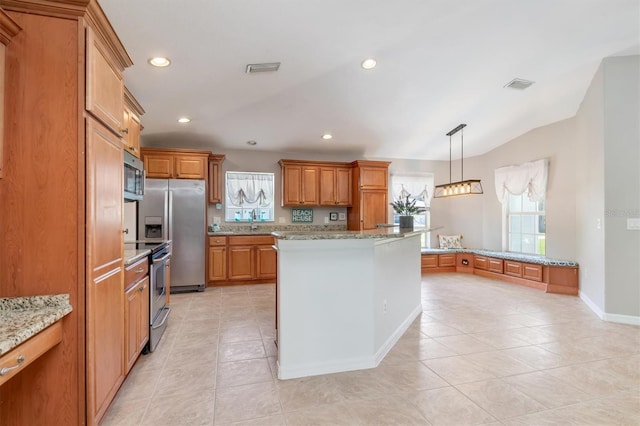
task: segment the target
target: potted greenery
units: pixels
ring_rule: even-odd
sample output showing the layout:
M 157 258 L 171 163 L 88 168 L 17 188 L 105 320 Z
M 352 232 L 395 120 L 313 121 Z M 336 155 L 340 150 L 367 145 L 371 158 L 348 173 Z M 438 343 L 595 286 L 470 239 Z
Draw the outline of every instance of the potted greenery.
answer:
M 416 206 L 416 199 L 410 200 L 410 193 L 404 199 L 401 197 L 397 200 L 389 204 L 393 207 L 393 208 L 396 213 L 400 215 L 399 220 L 399 224 L 400 228 L 405 229 L 413 229 L 413 216 L 417 214 L 423 213 L 427 210 L 422 207 Z

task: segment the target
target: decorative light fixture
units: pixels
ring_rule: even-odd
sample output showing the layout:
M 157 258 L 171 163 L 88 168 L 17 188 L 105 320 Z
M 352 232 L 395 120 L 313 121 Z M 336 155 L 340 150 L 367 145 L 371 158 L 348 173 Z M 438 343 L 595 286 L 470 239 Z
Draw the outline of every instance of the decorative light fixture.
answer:
M 435 186 L 434 194 L 434 198 L 440 198 L 459 195 L 482 194 L 483 192 L 482 186 L 480 180 L 464 180 L 463 173 L 463 129 L 467 124 L 461 124 L 446 134 L 450 140 L 450 183 Z M 459 131 L 461 131 L 461 180 L 457 182 L 451 182 L 451 144 L 452 136 Z
M 377 62 L 374 58 L 366 58 L 361 64 L 362 68 L 367 70 L 372 69 L 376 66 Z
M 165 67 L 170 66 L 171 62 L 168 58 L 164 57 L 153 57 L 148 60 L 148 63 L 153 66 L 158 67 Z

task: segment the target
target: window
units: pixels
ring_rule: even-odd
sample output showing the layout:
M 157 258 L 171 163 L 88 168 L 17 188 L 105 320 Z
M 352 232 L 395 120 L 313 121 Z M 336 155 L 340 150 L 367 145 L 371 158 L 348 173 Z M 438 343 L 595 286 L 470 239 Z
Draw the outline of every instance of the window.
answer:
M 545 255 L 545 236 L 546 226 L 545 219 L 544 200 L 538 201 L 531 201 L 526 194 L 516 195 L 508 194 L 508 250 L 514 252 L 528 253 L 532 254 Z
M 433 193 L 434 179 L 433 174 L 413 175 L 409 175 L 393 174 L 391 177 L 392 201 L 405 197 L 410 194 L 410 200 L 416 199 L 416 206 L 425 208 L 425 212 L 420 214 L 414 215 L 414 230 L 427 229 L 430 227 L 430 201 Z M 421 236 L 421 246 L 428 248 L 430 245 L 430 233 L 423 233 Z M 399 225 L 399 216 L 392 208 L 393 222 L 395 225 Z
M 255 221 L 274 222 L 274 173 L 238 172 L 230 171 L 226 172 L 225 221 L 230 222 L 250 222 Z

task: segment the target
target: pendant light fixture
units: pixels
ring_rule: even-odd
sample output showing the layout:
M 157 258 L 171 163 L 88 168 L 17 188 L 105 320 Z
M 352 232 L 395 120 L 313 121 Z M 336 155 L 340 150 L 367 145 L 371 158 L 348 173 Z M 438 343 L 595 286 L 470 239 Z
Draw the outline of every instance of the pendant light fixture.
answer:
M 483 193 L 482 185 L 480 180 L 464 180 L 463 173 L 463 129 L 467 124 L 461 124 L 456 127 L 446 134 L 450 140 L 450 176 L 449 183 L 435 186 L 434 194 L 434 198 L 439 198 L 462 195 L 479 194 Z M 451 182 L 451 150 L 452 136 L 460 131 L 461 133 L 461 180 L 457 182 Z

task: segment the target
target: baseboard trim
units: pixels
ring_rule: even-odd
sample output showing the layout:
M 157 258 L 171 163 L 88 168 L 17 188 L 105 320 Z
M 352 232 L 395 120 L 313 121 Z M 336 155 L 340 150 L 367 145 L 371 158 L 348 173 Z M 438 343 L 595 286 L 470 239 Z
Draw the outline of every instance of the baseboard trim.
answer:
M 579 294 L 580 299 L 602 320 L 604 320 L 604 317 L 605 313 L 600 309 L 598 305 L 593 302 L 584 292 L 580 291 Z
M 618 323 L 632 325 L 640 325 L 640 316 L 632 316 L 628 315 L 616 314 L 604 313 L 604 319 L 605 321 Z
M 384 343 L 378 350 L 375 355 L 375 366 L 379 365 L 379 364 L 411 325 L 415 319 L 419 316 L 422 311 L 422 306 L 420 302 L 409 315 L 400 325 L 396 330 Z

